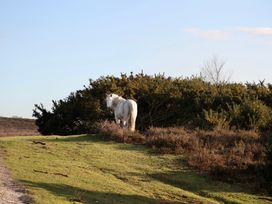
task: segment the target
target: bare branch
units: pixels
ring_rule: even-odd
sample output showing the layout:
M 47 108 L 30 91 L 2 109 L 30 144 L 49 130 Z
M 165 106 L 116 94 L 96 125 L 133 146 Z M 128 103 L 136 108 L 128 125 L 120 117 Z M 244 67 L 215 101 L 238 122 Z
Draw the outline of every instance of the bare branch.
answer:
M 204 62 L 202 67 L 201 68 L 201 72 L 200 74 L 203 79 L 213 84 L 224 84 L 229 83 L 229 82 L 231 78 L 232 74 L 229 74 L 224 71 L 225 61 L 220 59 L 216 56 L 213 56 L 212 58 Z

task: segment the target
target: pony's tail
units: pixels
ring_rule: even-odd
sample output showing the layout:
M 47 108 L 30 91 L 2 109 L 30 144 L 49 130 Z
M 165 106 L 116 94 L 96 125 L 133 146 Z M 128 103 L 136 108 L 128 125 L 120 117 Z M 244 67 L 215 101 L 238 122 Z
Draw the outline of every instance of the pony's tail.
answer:
M 130 99 L 131 104 L 130 102 L 130 110 L 131 108 L 130 113 L 130 121 L 129 130 L 133 132 L 135 131 L 135 127 L 137 115 L 137 103 L 135 101 L 131 100 Z

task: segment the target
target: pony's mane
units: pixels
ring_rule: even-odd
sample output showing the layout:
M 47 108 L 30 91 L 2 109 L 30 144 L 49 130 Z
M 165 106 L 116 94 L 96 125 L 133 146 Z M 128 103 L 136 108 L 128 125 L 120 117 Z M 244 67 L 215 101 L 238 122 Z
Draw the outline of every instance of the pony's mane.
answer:
M 113 97 L 112 102 L 112 106 L 115 107 L 116 107 L 119 101 L 122 101 L 127 100 L 122 97 L 116 94 L 112 94 L 112 99 Z

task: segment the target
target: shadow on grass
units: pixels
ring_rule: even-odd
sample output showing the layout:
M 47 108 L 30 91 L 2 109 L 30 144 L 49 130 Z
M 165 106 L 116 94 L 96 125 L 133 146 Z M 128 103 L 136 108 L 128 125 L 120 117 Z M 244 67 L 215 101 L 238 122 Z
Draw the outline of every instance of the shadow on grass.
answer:
M 103 140 L 96 135 L 94 134 L 82 134 L 84 135 L 68 136 L 46 136 L 46 138 L 42 140 L 52 142 L 86 142 L 90 141 L 91 142 L 96 142 L 101 141 Z
M 130 150 L 135 151 L 152 153 L 151 149 L 147 148 L 145 145 L 141 144 L 130 144 L 118 142 L 110 140 L 102 139 L 104 138 L 96 134 L 83 134 L 85 135 L 71 136 L 64 136 L 60 138 L 61 137 L 52 136 L 52 139 L 45 139 L 42 141 L 47 142 L 73 142 L 78 143 L 82 142 L 101 143 L 105 145 L 115 145 L 115 148 L 117 148 L 121 150 Z
M 231 201 L 224 197 L 217 195 L 211 193 L 239 193 L 252 194 L 249 186 L 234 185 L 223 182 L 219 182 L 213 181 L 206 175 L 201 176 L 196 173 L 185 170 L 186 171 L 170 171 L 165 173 L 161 173 L 149 174 L 150 177 L 166 184 L 183 189 L 197 194 L 204 197 L 212 198 L 220 202 L 228 203 Z M 255 194 L 260 203 L 262 201 L 272 201 L 272 199 L 269 194 L 263 194 L 261 195 Z
M 80 187 L 75 187 L 63 184 L 47 183 L 38 182 L 34 182 L 23 180 L 21 180 L 25 185 L 30 187 L 42 189 L 48 191 L 56 196 L 60 196 L 71 202 L 84 203 L 107 203 L 111 204 L 118 203 L 128 203 L 132 204 L 147 203 L 154 204 L 154 203 L 158 204 L 175 203 L 180 204 L 185 202 L 175 202 L 167 201 L 160 199 L 151 198 L 139 195 L 129 195 L 107 192 L 89 191 L 89 190 L 78 188 Z
M 102 137 L 96 134 L 82 134 L 84 135 L 62 136 L 49 136 L 43 141 L 54 142 L 102 142 L 106 144 L 117 144 L 117 142 L 110 140 L 106 140 Z M 48 138 L 50 139 L 47 139 Z

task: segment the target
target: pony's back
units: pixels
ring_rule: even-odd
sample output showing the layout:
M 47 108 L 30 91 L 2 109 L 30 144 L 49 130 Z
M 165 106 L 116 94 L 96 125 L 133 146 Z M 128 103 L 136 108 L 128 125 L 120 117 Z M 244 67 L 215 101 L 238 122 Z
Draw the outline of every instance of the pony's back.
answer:
M 137 115 L 137 104 L 134 100 L 128 99 L 130 100 L 126 100 L 129 102 L 130 108 L 130 123 L 129 127 L 131 131 L 135 131 L 135 127 Z

